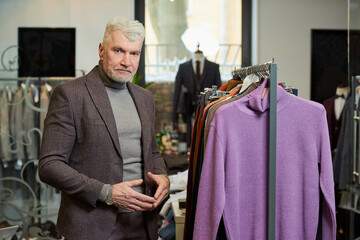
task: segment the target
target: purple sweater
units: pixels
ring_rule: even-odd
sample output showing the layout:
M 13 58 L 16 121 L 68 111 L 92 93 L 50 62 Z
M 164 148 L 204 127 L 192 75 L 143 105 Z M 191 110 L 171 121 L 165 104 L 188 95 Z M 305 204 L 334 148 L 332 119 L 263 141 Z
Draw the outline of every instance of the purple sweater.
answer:
M 268 158 L 269 106 L 269 99 L 268 92 L 262 101 L 261 97 L 267 80 L 255 90 L 239 100 L 227 104 L 219 108 L 216 112 L 209 131 L 200 181 L 194 228 L 194 239 L 202 239 L 206 240 L 215 239 L 221 217 L 223 217 L 227 238 L 234 240 L 255 240 L 267 239 Z M 316 239 L 319 217 L 320 197 L 322 192 L 322 238 L 328 240 L 335 239 L 336 223 L 332 162 L 325 108 L 320 104 L 291 95 L 278 86 L 277 91 L 277 152 L 276 175 L 276 239 L 309 240 Z

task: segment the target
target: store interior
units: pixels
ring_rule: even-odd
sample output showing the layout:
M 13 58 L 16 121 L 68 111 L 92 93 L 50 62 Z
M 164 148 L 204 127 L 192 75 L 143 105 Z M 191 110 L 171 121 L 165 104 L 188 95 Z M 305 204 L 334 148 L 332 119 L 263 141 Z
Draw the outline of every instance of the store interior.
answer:
M 316 1 L 284 0 L 125 0 L 89 1 L 73 0 L 0 0 L 0 51 L 1 55 L 0 76 L 0 127 L 1 133 L 0 166 L 0 229 L 18 225 L 13 239 L 63 239 L 54 231 L 61 195 L 59 191 L 41 182 L 37 170 L 43 123 L 51 93 L 57 85 L 87 74 L 99 62 L 98 47 L 102 39 L 106 22 L 110 17 L 121 16 L 138 20 L 144 24 L 146 33 L 138 71 L 132 82 L 150 90 L 155 98 L 156 118 L 155 130 L 159 147 L 168 169 L 173 185 L 170 198 L 160 209 L 159 228 L 167 227 L 169 208 L 174 214 L 173 236 L 158 239 L 190 239 L 184 234 L 185 206 L 189 164 L 193 150 L 191 145 L 195 140 L 191 133 L 195 130 L 196 109 L 180 109 L 179 98 L 181 94 L 181 71 L 196 58 L 206 59 L 215 69 L 208 80 L 208 84 L 194 87 L 197 93 L 216 90 L 242 74 L 249 75 L 255 66 L 265 66 L 260 75 L 272 78 L 292 95 L 322 104 L 326 110 L 332 156 L 336 215 L 336 240 L 360 240 L 360 176 L 359 137 L 357 132 L 360 128 L 358 110 L 360 75 L 360 0 L 320 0 Z M 40 41 L 28 36 L 48 36 L 45 44 L 51 45 L 42 55 L 42 66 L 33 67 L 31 60 Z M 269 223 L 267 239 L 274 239 L 271 230 L 274 226 Z M 340 103 L 335 103 L 338 95 L 344 95 Z M 187 235 L 192 227 L 187 226 Z M 323 239 L 319 233 L 316 239 Z

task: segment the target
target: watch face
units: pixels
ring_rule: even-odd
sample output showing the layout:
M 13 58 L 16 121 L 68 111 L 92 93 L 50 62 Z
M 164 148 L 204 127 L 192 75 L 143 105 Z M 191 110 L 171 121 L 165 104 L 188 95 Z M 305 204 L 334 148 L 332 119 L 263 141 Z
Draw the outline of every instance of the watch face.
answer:
M 107 199 L 105 200 L 106 204 L 111 205 L 114 203 L 113 200 L 114 199 Z

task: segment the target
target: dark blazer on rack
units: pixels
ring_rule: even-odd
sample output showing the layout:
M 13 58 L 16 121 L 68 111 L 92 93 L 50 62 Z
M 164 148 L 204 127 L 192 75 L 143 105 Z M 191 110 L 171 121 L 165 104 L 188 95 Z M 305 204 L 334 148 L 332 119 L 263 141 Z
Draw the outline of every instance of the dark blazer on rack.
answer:
M 45 123 L 39 165 L 39 174 L 41 180 L 58 189 L 62 192 L 57 225 L 57 230 L 68 239 L 94 239 L 98 240 L 107 239 L 114 225 L 118 211 L 116 207 L 107 205 L 97 200 L 104 183 L 114 184 L 121 182 L 123 178 L 123 171 L 121 147 L 119 143 L 115 121 L 109 99 L 96 67 L 90 73 L 77 79 L 58 86 L 52 95 Z M 128 88 L 137 108 L 141 123 L 142 131 L 142 152 L 144 167 L 144 174 L 149 171 L 155 174 L 166 174 L 166 168 L 157 146 L 154 130 L 155 112 L 153 97 L 150 91 L 128 82 Z M 157 236 L 157 225 L 156 210 L 145 213 L 150 236 Z M 154 196 L 156 185 L 145 176 L 145 194 Z
M 337 97 L 336 95 L 334 96 L 324 100 L 323 104 L 326 110 L 327 114 L 327 121 L 328 125 L 330 142 L 331 146 L 332 154 L 334 158 L 334 156 L 341 130 L 343 112 L 341 112 L 339 119 L 336 119 L 335 112 L 335 101 Z
M 192 59 L 184 63 L 180 64 L 179 69 L 176 76 L 174 94 L 173 105 L 172 122 L 178 122 L 179 113 L 192 116 L 195 110 L 194 102 L 196 97 L 204 88 L 209 87 L 216 85 L 218 89 L 221 85 L 220 73 L 219 68 L 219 64 L 210 61 L 205 58 L 203 72 L 200 79 L 199 88 L 196 87 L 196 79 L 194 70 L 192 64 Z

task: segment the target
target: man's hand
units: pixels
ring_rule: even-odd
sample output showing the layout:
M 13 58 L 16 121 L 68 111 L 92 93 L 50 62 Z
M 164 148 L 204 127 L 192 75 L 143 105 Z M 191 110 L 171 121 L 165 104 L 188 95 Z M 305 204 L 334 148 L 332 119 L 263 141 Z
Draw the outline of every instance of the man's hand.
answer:
M 170 189 L 170 182 L 167 176 L 163 175 L 155 175 L 150 172 L 148 172 L 147 175 L 148 176 L 150 180 L 154 181 L 157 186 L 158 186 L 154 196 L 154 198 L 156 201 L 153 205 L 154 208 L 158 207 L 161 202 L 167 197 Z
M 135 186 L 139 186 L 143 183 L 143 179 L 138 180 L 128 181 L 123 182 L 113 185 L 113 196 L 114 204 L 116 207 L 128 210 L 132 212 L 137 211 L 143 211 L 154 210 L 154 205 L 158 201 L 153 197 L 148 196 L 144 194 L 139 193 L 131 188 Z

